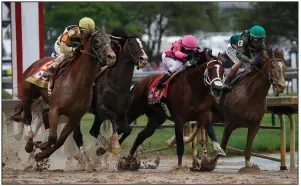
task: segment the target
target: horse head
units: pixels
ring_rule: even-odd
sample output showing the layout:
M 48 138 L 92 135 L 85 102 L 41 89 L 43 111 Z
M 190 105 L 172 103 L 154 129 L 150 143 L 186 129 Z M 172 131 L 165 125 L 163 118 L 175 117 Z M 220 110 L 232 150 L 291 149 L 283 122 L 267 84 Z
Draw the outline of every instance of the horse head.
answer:
M 263 69 L 264 70 L 267 72 L 267 77 L 272 85 L 274 90 L 279 93 L 283 93 L 283 92 L 285 88 L 285 80 L 284 75 L 287 69 L 287 67 L 284 58 L 284 54 L 282 50 L 280 51 L 278 50 L 274 51 L 270 49 L 268 52 L 269 57 L 265 58 L 262 59 Z
M 133 35 L 126 38 L 125 37 L 126 41 L 123 47 L 123 52 L 130 55 L 130 58 L 133 59 L 137 66 L 137 69 L 142 68 L 146 67 L 145 66 L 148 62 L 148 57 L 144 51 L 142 43 L 140 39 L 137 35 Z
M 104 31 L 100 30 L 96 30 L 94 33 L 90 32 L 83 34 L 82 38 L 81 39 L 84 44 L 84 48 L 85 48 L 83 53 L 85 53 L 97 59 L 98 63 L 100 63 L 101 66 L 106 65 L 110 66 L 114 65 L 116 60 L 116 56 L 110 45 L 110 39 Z
M 223 85 L 224 71 L 223 63 L 222 62 L 220 53 L 219 52 L 218 57 L 216 57 L 212 55 L 210 50 L 206 49 L 200 55 L 197 63 L 199 68 L 205 67 L 206 68 L 204 72 L 204 81 L 205 85 L 210 86 L 210 91 L 213 93 L 221 91 Z

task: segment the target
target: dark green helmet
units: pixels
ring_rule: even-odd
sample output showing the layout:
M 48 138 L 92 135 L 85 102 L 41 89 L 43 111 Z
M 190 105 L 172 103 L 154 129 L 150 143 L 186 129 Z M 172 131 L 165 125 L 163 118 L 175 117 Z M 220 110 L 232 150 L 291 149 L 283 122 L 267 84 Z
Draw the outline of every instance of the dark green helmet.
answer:
M 257 26 L 253 26 L 250 30 L 250 33 L 251 37 L 256 38 L 266 38 L 266 36 L 265 29 L 262 27 L 258 25 L 255 25 Z

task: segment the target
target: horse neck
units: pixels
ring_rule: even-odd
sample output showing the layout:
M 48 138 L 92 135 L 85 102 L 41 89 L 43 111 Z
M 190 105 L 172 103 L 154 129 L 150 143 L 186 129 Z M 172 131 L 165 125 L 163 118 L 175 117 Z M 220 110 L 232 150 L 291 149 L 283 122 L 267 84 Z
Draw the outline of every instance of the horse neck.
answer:
M 265 99 L 268 92 L 270 88 L 271 84 L 268 78 L 268 68 L 266 65 L 261 68 L 261 71 L 257 70 L 256 74 L 255 75 L 251 77 L 251 79 L 248 84 L 247 89 L 252 88 L 252 91 L 247 91 L 251 94 L 249 94 L 250 97 L 254 97 L 259 100 L 264 99 Z
M 110 78 L 108 79 L 109 83 L 120 90 L 129 90 L 132 83 L 132 79 L 134 71 L 134 67 L 135 65 L 131 56 L 127 55 L 129 54 L 129 52 L 123 50 L 118 53 L 117 57 L 117 61 L 114 66 L 114 67 L 111 68 L 109 74 Z M 125 47 L 124 45 L 123 49 Z
M 197 94 L 203 94 L 208 92 L 209 90 L 207 86 L 205 85 L 204 78 L 204 74 L 206 66 L 204 64 L 203 66 L 193 67 L 191 67 L 186 71 L 187 75 L 187 80 L 190 85 L 193 92 Z
M 79 86 L 81 86 L 85 84 L 87 84 L 87 82 L 91 82 L 91 84 L 92 84 L 97 72 L 96 67 L 97 64 L 92 57 L 86 54 L 82 53 L 78 60 L 77 59 L 73 65 L 74 71 L 76 74 L 75 76 L 77 80 L 78 78 L 79 84 L 78 82 Z

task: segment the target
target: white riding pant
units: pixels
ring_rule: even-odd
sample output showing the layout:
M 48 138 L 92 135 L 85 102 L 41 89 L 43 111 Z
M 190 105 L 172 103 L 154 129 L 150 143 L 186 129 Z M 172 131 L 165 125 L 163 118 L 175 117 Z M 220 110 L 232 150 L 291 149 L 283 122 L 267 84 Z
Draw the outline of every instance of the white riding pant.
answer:
M 55 69 L 56 69 L 58 65 L 62 62 L 63 62 L 63 61 L 65 54 L 60 51 L 60 48 L 57 40 L 54 45 L 54 51 L 56 51 L 52 53 L 52 57 L 55 57 L 56 58 L 52 64 L 51 66 Z
M 187 62 L 184 64 L 179 60 L 174 59 L 170 57 L 167 57 L 165 53 L 163 53 L 162 56 L 162 62 L 171 73 L 178 72 L 179 72 L 185 69 L 185 67 L 190 66 L 190 64 L 191 63 Z

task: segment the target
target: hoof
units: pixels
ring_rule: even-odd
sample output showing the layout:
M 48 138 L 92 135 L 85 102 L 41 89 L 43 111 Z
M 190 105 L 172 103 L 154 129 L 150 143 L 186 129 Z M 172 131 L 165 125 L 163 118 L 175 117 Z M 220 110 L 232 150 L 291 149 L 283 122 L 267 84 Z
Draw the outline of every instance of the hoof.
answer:
M 260 167 L 259 169 L 258 165 L 254 164 L 248 167 L 244 167 L 242 168 L 237 172 L 242 173 L 248 173 L 259 172 L 260 171 Z
M 106 150 L 104 148 L 100 147 L 96 150 L 96 152 L 97 156 L 101 156 L 101 155 L 105 154 Z
M 119 161 L 117 166 L 118 170 L 131 170 L 135 171 L 139 169 L 141 166 L 140 161 L 138 159 L 131 156 L 127 156 L 129 157 L 121 157 L 121 159 Z
M 31 137 L 27 142 L 25 147 L 25 151 L 28 153 L 34 152 L 33 151 L 34 145 L 33 140 Z
M 42 161 L 45 157 L 44 156 L 42 152 L 40 152 L 36 154 L 35 157 L 35 161 L 38 162 Z
M 214 170 L 216 166 L 217 160 L 218 159 L 217 156 L 213 156 L 215 157 L 203 157 L 202 161 L 201 162 L 201 167 L 200 171 L 205 171 L 210 172 Z

